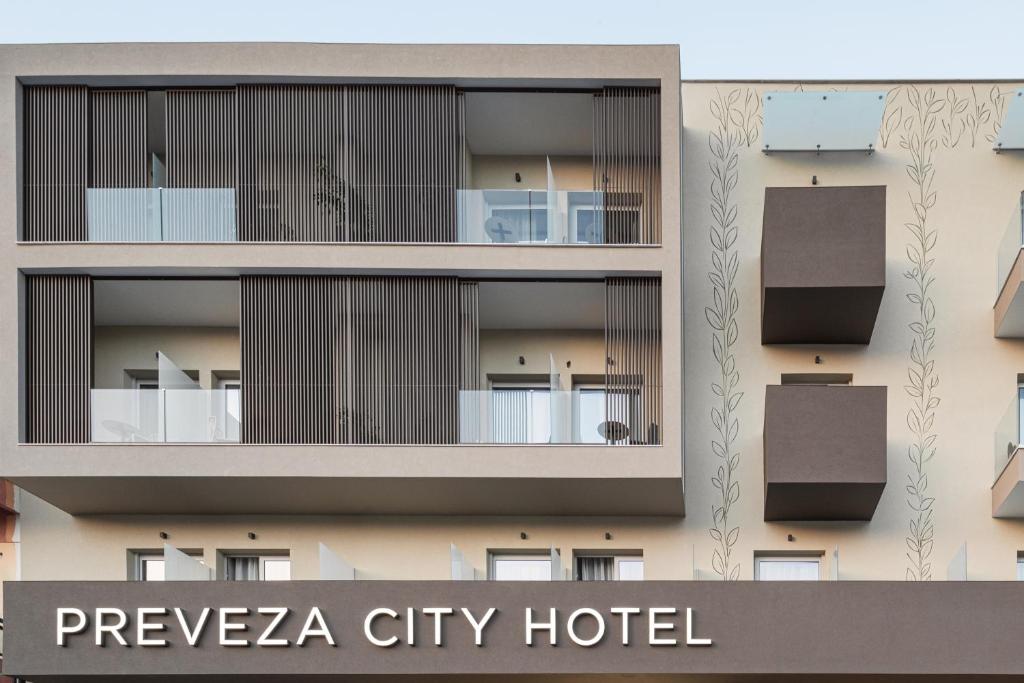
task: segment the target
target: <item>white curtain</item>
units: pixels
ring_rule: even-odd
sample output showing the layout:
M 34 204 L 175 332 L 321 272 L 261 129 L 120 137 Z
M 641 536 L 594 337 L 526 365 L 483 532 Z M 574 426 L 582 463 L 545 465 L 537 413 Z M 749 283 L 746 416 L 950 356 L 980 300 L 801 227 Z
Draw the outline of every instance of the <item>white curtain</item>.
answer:
M 227 579 L 233 581 L 256 581 L 260 579 L 259 574 L 259 557 L 227 557 Z
M 609 581 L 615 579 L 614 570 L 615 561 L 613 557 L 578 557 L 577 560 L 578 579 L 582 581 Z
M 814 581 L 819 580 L 819 562 L 812 560 L 763 560 L 758 560 L 758 580 L 767 581 Z

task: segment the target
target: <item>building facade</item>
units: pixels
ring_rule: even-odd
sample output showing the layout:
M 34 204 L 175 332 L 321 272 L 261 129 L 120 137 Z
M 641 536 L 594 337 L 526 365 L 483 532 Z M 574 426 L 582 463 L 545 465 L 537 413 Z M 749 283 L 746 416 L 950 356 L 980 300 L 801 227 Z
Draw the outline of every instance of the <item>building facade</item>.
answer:
M 0 232 L 2 378 L 0 477 L 4 477 L 4 674 L 27 680 L 278 680 L 387 678 L 765 680 L 1024 675 L 1019 658 L 1024 497 L 1021 466 L 1022 208 L 1024 103 L 1018 83 L 720 83 L 681 81 L 678 47 L 115 44 L 0 47 Z

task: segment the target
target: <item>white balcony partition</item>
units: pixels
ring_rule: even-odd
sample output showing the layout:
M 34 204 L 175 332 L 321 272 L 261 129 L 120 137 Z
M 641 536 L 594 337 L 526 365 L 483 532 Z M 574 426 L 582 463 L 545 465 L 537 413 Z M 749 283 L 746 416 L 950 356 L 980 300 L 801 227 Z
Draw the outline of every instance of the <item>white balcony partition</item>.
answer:
M 562 560 L 560 553 L 553 545 L 550 549 L 550 558 L 551 580 L 554 581 L 561 581 L 567 579 L 567 571 L 563 569 Z
M 947 581 L 967 581 L 967 554 L 966 541 L 960 545 L 947 568 Z
M 321 541 L 318 545 L 319 571 L 321 580 L 355 580 L 355 571 L 353 567 L 323 543 Z
M 165 581 L 208 581 L 213 579 L 213 573 L 211 568 L 169 544 L 164 544 L 164 555 Z
M 1007 150 L 1019 150 L 1024 149 L 1024 90 L 1018 90 L 1011 93 L 1007 93 L 1003 96 L 1009 101 L 1006 112 L 1001 123 L 993 148 L 998 151 Z
M 452 580 L 476 580 L 475 571 L 472 566 L 466 559 L 464 553 L 454 544 L 450 544 L 451 574 Z

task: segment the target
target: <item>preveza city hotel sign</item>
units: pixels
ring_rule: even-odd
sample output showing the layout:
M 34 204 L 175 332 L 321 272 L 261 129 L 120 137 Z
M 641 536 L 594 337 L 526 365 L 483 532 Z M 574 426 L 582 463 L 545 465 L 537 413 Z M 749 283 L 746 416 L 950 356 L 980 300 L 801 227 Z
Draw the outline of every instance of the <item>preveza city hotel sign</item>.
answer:
M 212 643 L 225 648 L 244 647 L 277 648 L 303 647 L 317 641 L 332 647 L 345 647 L 329 624 L 354 615 L 331 615 L 317 605 L 301 612 L 287 607 L 208 607 L 186 610 L 179 607 L 139 607 L 128 610 L 115 607 L 97 607 L 88 611 L 73 607 L 57 607 L 55 617 L 56 644 L 62 648 L 80 642 L 101 647 L 167 647 L 173 645 L 199 647 Z M 624 646 L 641 645 L 656 647 L 711 647 L 713 639 L 697 635 L 693 608 L 620 606 L 601 611 L 586 606 L 571 610 L 526 607 L 520 614 L 523 646 L 547 645 L 556 646 L 567 641 L 584 648 L 614 641 Z M 446 646 L 452 620 L 462 620 L 469 628 L 458 628 L 476 647 L 486 647 L 488 630 L 501 610 L 495 607 L 473 609 L 465 607 L 435 607 L 407 608 L 375 607 L 355 617 L 361 620 L 363 637 L 370 645 L 382 648 L 425 645 Z

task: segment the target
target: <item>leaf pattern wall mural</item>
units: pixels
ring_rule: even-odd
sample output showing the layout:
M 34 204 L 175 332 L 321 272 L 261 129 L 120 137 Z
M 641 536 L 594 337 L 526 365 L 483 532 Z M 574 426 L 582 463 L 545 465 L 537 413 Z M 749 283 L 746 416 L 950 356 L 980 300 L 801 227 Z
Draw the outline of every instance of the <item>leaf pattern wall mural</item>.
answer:
M 733 350 L 739 338 L 738 322 L 739 300 L 736 282 L 739 260 L 736 247 L 739 230 L 738 204 L 734 194 L 739 181 L 739 149 L 753 146 L 759 136 L 762 119 L 760 94 L 752 88 L 736 88 L 725 94 L 717 91 L 709 106 L 717 126 L 709 134 L 711 185 L 711 224 L 709 230 L 712 269 L 707 273 L 712 289 L 711 305 L 705 307 L 705 315 L 712 332 L 712 350 L 717 370 L 711 389 L 713 395 L 711 418 L 714 431 L 711 448 L 718 464 L 711 481 L 716 493 L 712 508 L 712 523 L 709 533 L 714 543 L 711 567 L 722 580 L 737 580 L 740 576 L 740 564 L 733 558 L 733 549 L 739 539 L 740 527 L 731 520 L 730 510 L 740 497 L 738 474 L 740 454 L 735 446 L 740 426 L 736 412 L 743 395 L 739 387 L 740 375 Z

